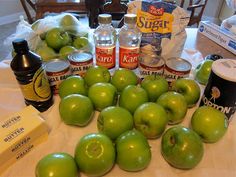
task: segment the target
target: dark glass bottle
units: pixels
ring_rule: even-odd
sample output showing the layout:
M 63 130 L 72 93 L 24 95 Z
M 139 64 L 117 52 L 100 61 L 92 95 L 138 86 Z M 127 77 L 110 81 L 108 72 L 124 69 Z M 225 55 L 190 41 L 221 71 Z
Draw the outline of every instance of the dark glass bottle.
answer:
M 16 54 L 12 61 L 10 66 L 13 71 L 18 82 L 25 100 L 26 105 L 31 105 L 33 106 L 41 112 L 46 111 L 53 103 L 53 95 L 51 91 L 49 83 L 47 78 L 45 77 L 42 65 L 42 61 L 40 57 L 36 54 L 30 51 L 28 45 L 27 41 L 23 39 L 17 39 L 12 42 Z

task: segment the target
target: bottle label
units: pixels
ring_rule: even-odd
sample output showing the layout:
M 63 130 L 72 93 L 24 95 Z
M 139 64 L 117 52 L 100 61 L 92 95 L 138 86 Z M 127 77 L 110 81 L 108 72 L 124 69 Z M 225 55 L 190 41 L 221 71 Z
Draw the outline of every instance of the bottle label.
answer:
M 139 48 L 140 47 L 137 47 L 133 48 L 135 47 L 130 48 L 124 47 L 120 47 L 119 50 L 119 67 L 131 69 L 134 69 L 138 67 Z
M 115 46 L 107 47 L 97 47 L 96 45 L 96 65 L 101 66 L 103 66 L 109 69 L 113 68 L 115 67 L 116 59 L 116 50 Z
M 25 99 L 32 101 L 44 101 L 48 100 L 51 96 L 51 92 L 50 87 L 48 80 L 45 76 L 42 67 L 40 67 L 36 72 L 33 77 L 33 81 L 28 84 L 24 85 L 20 85 L 20 87 L 24 96 Z

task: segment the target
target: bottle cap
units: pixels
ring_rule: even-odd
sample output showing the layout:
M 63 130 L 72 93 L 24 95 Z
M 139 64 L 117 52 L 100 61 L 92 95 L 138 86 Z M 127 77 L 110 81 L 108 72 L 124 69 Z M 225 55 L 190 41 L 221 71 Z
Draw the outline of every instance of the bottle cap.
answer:
M 125 14 L 124 17 L 124 23 L 131 24 L 135 24 L 137 20 L 137 15 L 135 14 Z
M 23 50 L 24 51 L 29 50 L 28 44 L 26 40 L 24 39 L 17 39 L 12 42 L 14 50 L 17 52 L 19 52 Z
M 111 23 L 112 19 L 112 16 L 109 14 L 99 14 L 98 18 L 98 22 L 103 24 L 107 24 Z

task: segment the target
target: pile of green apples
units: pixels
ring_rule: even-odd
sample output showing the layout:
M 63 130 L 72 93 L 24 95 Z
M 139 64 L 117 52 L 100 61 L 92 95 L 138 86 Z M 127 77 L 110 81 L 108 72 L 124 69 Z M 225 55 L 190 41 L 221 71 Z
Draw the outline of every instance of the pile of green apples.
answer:
M 41 56 L 42 60 L 46 62 L 52 59 L 58 58 L 65 59 L 66 59 L 68 55 L 76 51 L 81 50 L 91 52 L 92 48 L 91 44 L 88 39 L 88 32 L 80 31 L 82 27 L 77 18 L 71 14 L 60 15 L 61 18 L 55 18 L 56 21 L 55 26 L 51 26 L 48 30 L 41 32 L 40 29 L 46 23 L 43 21 L 48 19 L 40 19 L 35 22 L 31 25 L 31 27 L 37 34 L 39 30 L 40 32 L 39 36 L 40 36 L 41 41 L 37 44 L 37 48 L 34 52 Z
M 86 126 L 93 121 L 97 121 L 96 122 L 98 132 L 87 134 L 80 138 L 75 148 L 74 156 L 64 153 L 56 153 L 47 155 L 38 162 L 35 173 L 37 177 L 48 176 L 53 173 L 63 176 L 63 174 L 70 174 L 71 177 L 77 176 L 79 171 L 89 176 L 102 176 L 111 171 L 116 163 L 120 169 L 131 172 L 135 172 L 140 171 L 148 167 L 152 157 L 152 149 L 157 147 L 150 147 L 149 140 L 161 138 L 161 153 L 163 157 L 171 166 L 181 169 L 192 169 L 202 160 L 204 153 L 204 143 L 212 143 L 216 142 L 222 138 L 226 132 L 228 127 L 226 115 L 213 108 L 205 106 L 198 107 L 192 115 L 189 128 L 181 125 L 180 124 L 186 116 L 187 110 L 198 103 L 200 96 L 200 88 L 198 84 L 195 80 L 187 78 L 182 78 L 175 81 L 170 88 L 168 82 L 162 76 L 147 76 L 141 82 L 133 71 L 122 68 L 116 69 L 112 76 L 106 67 L 94 66 L 87 70 L 83 78 L 79 76 L 71 76 L 62 82 L 59 88 L 59 95 L 61 99 L 59 106 L 59 112 L 61 119 L 65 124 L 82 127 Z M 98 116 L 96 120 L 94 114 L 97 110 Z M 74 165 L 68 166 L 69 162 Z

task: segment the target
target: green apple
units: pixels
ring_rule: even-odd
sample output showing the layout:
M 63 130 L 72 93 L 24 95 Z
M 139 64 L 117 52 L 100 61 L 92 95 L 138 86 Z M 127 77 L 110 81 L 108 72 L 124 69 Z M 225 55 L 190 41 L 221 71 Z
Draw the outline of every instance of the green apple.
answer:
M 110 73 L 108 69 L 102 66 L 93 66 L 89 68 L 86 72 L 84 78 L 86 83 L 89 87 L 94 84 L 96 83 L 103 82 L 110 82 L 111 77 Z
M 86 97 L 87 93 L 87 87 L 84 80 L 81 76 L 73 75 L 74 76 L 70 76 L 64 80 L 63 80 L 59 86 L 59 94 L 60 98 L 64 98 L 64 97 L 69 95 L 72 94 L 78 94 L 85 95 Z
M 52 59 L 58 58 L 57 57 L 57 53 L 51 48 L 47 46 L 41 46 L 43 47 L 39 47 L 36 49 L 36 53 L 41 57 L 44 62 L 46 62 Z
M 192 117 L 191 122 L 191 126 L 194 131 L 199 134 L 203 141 L 207 143 L 214 143 L 218 141 L 223 137 L 227 130 L 228 124 L 227 118 L 225 114 L 218 110 L 212 107 L 206 106 L 202 106 L 198 108 L 197 108 Z
M 45 156 L 37 163 L 35 170 L 35 176 L 38 177 L 66 177 L 77 177 L 78 175 L 78 171 L 76 163 L 74 159 L 70 154 L 64 153 L 53 153 Z
M 167 113 L 167 115 L 169 122 L 167 123 L 172 124 L 177 124 L 183 121 L 184 118 L 187 112 L 187 104 L 185 99 L 183 95 L 179 93 L 173 91 L 169 91 L 164 93 L 158 98 L 157 103 L 162 106 L 163 106 Z
M 152 102 L 147 102 L 149 103 L 145 103 L 139 106 L 134 113 L 134 122 L 135 128 L 144 134 L 147 138 L 151 139 L 160 137 L 164 131 L 168 123 L 168 118 L 164 108 L 161 106 L 157 104 Z
M 191 169 L 195 167 L 201 160 L 204 154 L 204 147 L 200 137 L 199 137 L 197 133 L 190 129 L 182 126 L 175 126 L 170 128 L 163 134 L 161 142 L 161 151 L 162 155 L 167 162 L 172 166 L 176 168 L 183 169 Z
M 79 21 L 74 15 L 70 14 L 67 14 L 63 16 L 60 21 L 60 25 L 64 30 L 69 32 L 73 34 L 76 34 L 79 27 Z
M 77 51 L 77 49 L 72 46 L 65 46 L 63 47 L 59 50 L 60 58 L 67 59 L 67 56 L 72 53 Z
M 114 140 L 120 135 L 126 131 L 133 129 L 133 117 L 129 111 L 121 107 L 115 106 L 111 106 L 102 110 L 99 115 L 97 121 L 97 127 L 99 131 L 100 132 L 106 134 L 110 139 Z
M 31 28 L 33 30 L 38 34 L 39 34 L 40 38 L 43 40 L 45 40 L 46 36 L 46 34 L 47 32 L 42 30 L 44 23 L 43 24 L 43 19 L 40 19 L 36 20 L 36 21 L 32 23 Z
M 89 86 L 88 95 L 88 96 L 92 102 L 96 110 L 100 111 L 105 108 L 109 106 L 112 106 L 116 104 L 117 100 L 117 90 L 112 84 L 108 83 L 95 83 L 97 84 L 93 84 L 90 88 Z
M 63 122 L 69 125 L 84 126 L 86 126 L 92 119 L 94 114 L 94 110 L 93 105 L 91 101 L 88 97 L 78 94 L 71 94 L 61 99 L 59 106 L 59 110 L 60 116 Z
M 156 102 L 158 97 L 162 94 L 168 91 L 169 86 L 167 80 L 160 76 L 156 75 L 148 75 L 143 79 L 141 83 L 141 87 L 144 88 L 147 92 L 148 93 L 149 101 L 154 102 Z
M 125 87 L 121 93 L 119 100 L 119 105 L 124 108 L 125 108 L 133 114 L 138 107 L 142 104 L 148 102 L 148 97 L 147 93 L 142 87 L 135 85 L 129 85 Z
M 116 160 L 119 167 L 124 170 L 127 171 L 139 171 L 145 169 L 149 164 L 151 160 L 151 152 L 149 144 L 147 140 L 144 135 L 136 130 L 130 130 L 123 133 L 117 138 L 116 143 L 116 150 L 117 156 Z
M 84 37 L 76 37 L 76 38 L 73 42 L 73 46 L 77 49 L 83 49 L 89 46 L 89 42 L 88 38 Z
M 111 83 L 116 87 L 119 93 L 127 86 L 130 85 L 137 85 L 138 83 L 138 78 L 135 73 L 131 70 L 124 68 L 120 68 L 116 70 L 115 71 L 111 79 Z
M 48 46 L 56 50 L 58 50 L 62 47 L 66 45 L 71 42 L 71 39 L 67 32 L 64 31 L 60 28 L 56 27 L 54 28 L 53 28 L 47 32 L 46 37 L 46 41 Z
M 93 177 L 106 175 L 105 174 L 110 171 L 114 164 L 116 155 L 114 146 L 112 142 L 106 135 L 99 133 L 92 133 L 84 136 L 80 139 L 76 146 L 75 151 L 75 159 L 79 169 L 88 176 L 93 176 Z
M 206 85 L 206 84 L 208 81 L 210 75 L 212 63 L 213 63 L 213 60 L 204 60 L 203 62 L 199 64 L 195 70 L 195 79 L 201 84 Z
M 187 78 L 180 78 L 173 82 L 172 89 L 177 92 L 182 94 L 184 97 L 187 103 L 188 107 L 193 107 L 198 101 L 200 97 L 201 92 L 200 88 L 198 84 L 195 80 Z

